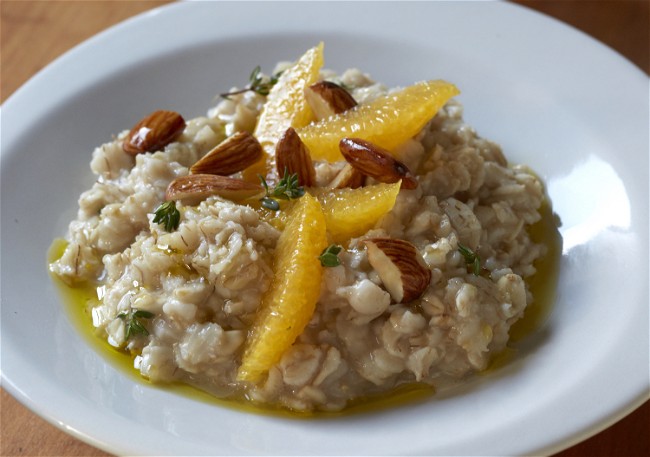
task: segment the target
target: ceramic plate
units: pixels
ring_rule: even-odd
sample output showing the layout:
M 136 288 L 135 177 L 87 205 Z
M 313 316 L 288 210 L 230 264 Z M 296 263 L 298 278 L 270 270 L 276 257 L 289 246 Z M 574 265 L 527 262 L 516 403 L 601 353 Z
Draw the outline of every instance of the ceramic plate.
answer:
M 648 78 L 616 53 L 567 26 L 515 5 L 487 2 L 341 3 L 323 2 L 201 3 L 176 4 L 136 17 L 97 36 L 64 55 L 21 88 L 2 106 L 2 381 L 5 388 L 41 416 L 88 443 L 116 454 L 190 455 L 243 454 L 397 454 L 511 455 L 555 452 L 610 425 L 648 398 Z M 437 78 L 449 79 L 461 89 L 466 119 L 483 136 L 500 143 L 511 161 L 529 164 L 544 179 L 562 224 L 564 245 L 557 298 L 552 315 L 542 330 L 528 341 L 511 364 L 431 400 L 369 414 L 308 421 L 257 415 L 212 405 L 144 384 L 110 364 L 77 334 L 46 272 L 46 252 L 53 238 L 64 235 L 67 223 L 75 214 L 77 196 L 93 182 L 88 167 L 91 150 L 148 112 L 164 107 L 191 117 L 204 114 L 220 91 L 244 83 L 255 64 L 269 70 L 276 61 L 293 59 L 320 41 L 326 44 L 326 67 L 339 71 L 355 65 L 390 86 Z

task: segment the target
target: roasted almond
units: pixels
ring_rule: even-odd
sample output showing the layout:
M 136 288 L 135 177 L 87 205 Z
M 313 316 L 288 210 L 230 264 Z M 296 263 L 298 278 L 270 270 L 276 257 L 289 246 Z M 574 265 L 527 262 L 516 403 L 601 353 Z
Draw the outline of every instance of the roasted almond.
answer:
M 194 164 L 190 169 L 190 173 L 195 174 L 212 174 L 226 176 L 239 172 L 247 168 L 262 158 L 264 152 L 260 143 L 252 134 L 242 131 L 232 135 L 211 150 Z
M 394 183 L 402 180 L 401 188 L 408 189 L 414 189 L 419 184 L 406 165 L 396 159 L 386 150 L 366 140 L 355 138 L 343 138 L 339 143 L 339 148 L 346 161 L 363 174 L 383 183 Z
M 431 278 L 431 272 L 415 246 L 411 243 L 405 240 L 389 238 L 371 238 L 363 241 L 367 250 L 368 261 L 379 276 L 384 286 L 396 303 L 408 303 L 420 297 L 429 285 Z
M 240 201 L 253 196 L 260 194 L 263 190 L 260 185 L 254 184 L 238 179 L 222 176 L 210 174 L 192 174 L 174 179 L 169 185 L 166 192 L 166 200 L 181 200 L 188 205 L 196 204 L 212 195 L 218 195 L 227 199 L 235 201 Z
M 123 143 L 123 150 L 132 155 L 148 152 L 154 152 L 162 149 L 168 144 L 175 140 L 177 136 L 181 134 L 186 125 L 185 121 L 181 115 L 173 111 L 158 110 L 148 115 L 139 121 L 130 131 Z
M 346 163 L 345 165 L 328 185 L 329 189 L 354 188 L 362 187 L 364 183 L 365 177 L 362 173 L 355 168 L 350 163 Z
M 326 81 L 319 81 L 305 89 L 305 97 L 317 120 L 325 119 L 333 115 L 341 113 L 351 108 L 355 107 L 357 103 L 350 93 L 340 86 L 332 82 Z
M 309 152 L 304 144 L 294 129 L 290 127 L 285 132 L 276 145 L 276 165 L 279 176 L 283 177 L 285 173 L 298 175 L 299 184 L 302 186 L 312 187 L 315 183 L 315 169 Z

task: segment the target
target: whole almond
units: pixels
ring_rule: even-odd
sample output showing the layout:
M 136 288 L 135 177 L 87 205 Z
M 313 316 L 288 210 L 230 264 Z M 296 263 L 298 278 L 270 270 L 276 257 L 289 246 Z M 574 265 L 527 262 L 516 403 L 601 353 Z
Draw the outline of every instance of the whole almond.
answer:
M 330 81 L 319 81 L 305 89 L 305 97 L 317 120 L 325 119 L 333 115 L 341 113 L 356 106 L 357 103 L 350 93 L 340 86 Z
M 185 121 L 181 115 L 173 111 L 158 110 L 141 119 L 130 131 L 123 143 L 123 150 L 132 155 L 148 152 L 154 152 L 162 149 L 168 144 L 175 140 L 177 136 L 181 134 L 186 125 Z
M 232 135 L 211 150 L 194 164 L 190 169 L 190 173 L 195 174 L 212 174 L 225 176 L 233 174 L 243 170 L 247 168 L 262 158 L 264 152 L 260 143 L 252 134 L 242 131 Z
M 408 189 L 412 189 L 416 188 L 418 183 L 406 165 L 396 159 L 386 150 L 366 140 L 355 138 L 343 138 L 339 143 L 339 148 L 346 161 L 362 173 L 380 182 L 387 183 L 394 183 L 402 180 L 401 188 Z
M 310 154 L 306 147 L 294 129 L 290 127 L 285 132 L 276 145 L 276 165 L 279 176 L 283 177 L 285 173 L 298 175 L 299 184 L 302 186 L 312 187 L 315 183 L 315 171 Z
M 363 241 L 367 249 L 368 261 L 379 276 L 383 284 L 396 303 L 408 303 L 420 297 L 428 287 L 431 280 L 431 272 L 416 247 L 411 243 L 405 240 L 389 238 L 371 238 Z
M 169 185 L 166 192 L 166 200 L 182 200 L 187 204 L 196 204 L 210 196 L 217 195 L 233 201 L 240 201 L 253 196 L 260 194 L 263 190 L 260 185 L 254 184 L 238 179 L 222 176 L 210 174 L 191 174 L 174 179 Z
M 355 188 L 362 187 L 364 183 L 365 177 L 360 171 L 353 167 L 350 163 L 346 163 L 344 167 L 339 172 L 331 182 L 329 183 L 328 188 L 332 189 L 351 188 Z

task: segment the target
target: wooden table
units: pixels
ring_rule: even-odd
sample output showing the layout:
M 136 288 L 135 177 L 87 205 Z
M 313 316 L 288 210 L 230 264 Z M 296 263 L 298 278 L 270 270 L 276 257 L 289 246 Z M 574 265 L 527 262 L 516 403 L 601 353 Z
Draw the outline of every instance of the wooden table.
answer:
M 33 75 L 66 50 L 102 30 L 133 15 L 164 4 L 169 1 L 96 1 L 92 2 L 50 1 L 16 1 L 4 0 L 0 2 L 1 22 L 1 64 L 0 93 L 2 102 Z M 646 72 L 650 73 L 649 27 L 650 15 L 650 3 L 646 0 L 629 1 L 623 0 L 595 1 L 520 1 L 516 2 L 539 10 L 577 27 L 614 48 Z M 1 392 L 1 424 L 0 455 L 59 456 L 104 456 L 108 455 L 56 429 L 26 409 L 4 391 Z M 643 406 L 618 423 L 597 435 L 557 455 L 562 457 L 589 456 L 650 456 L 650 402 L 646 402 Z

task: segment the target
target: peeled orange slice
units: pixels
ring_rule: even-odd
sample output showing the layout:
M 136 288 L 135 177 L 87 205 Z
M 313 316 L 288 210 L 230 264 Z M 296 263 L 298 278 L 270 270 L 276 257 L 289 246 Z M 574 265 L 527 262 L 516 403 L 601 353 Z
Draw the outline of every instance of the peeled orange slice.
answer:
M 298 134 L 309 149 L 313 159 L 324 159 L 332 162 L 344 159 L 339 150 L 339 141 L 346 136 L 364 139 L 390 150 L 417 134 L 448 100 L 460 92 L 453 84 L 439 80 L 421 82 L 394 93 L 383 96 L 368 104 L 363 104 L 330 118 L 308 125 L 301 129 L 297 129 Z
M 274 168 L 275 147 L 278 141 L 289 127 L 299 128 L 305 126 L 313 120 L 313 115 L 304 95 L 304 90 L 318 80 L 320 70 L 323 64 L 323 52 L 324 46 L 322 42 L 319 45 L 309 50 L 299 59 L 295 65 L 284 71 L 270 91 L 257 123 L 253 134 L 260 142 L 266 154 L 264 158 L 244 171 L 244 179 L 250 182 L 259 183 L 258 174 L 264 176 Z
M 257 381 L 275 364 L 303 331 L 313 314 L 319 296 L 322 273 L 322 267 L 318 257 L 327 245 L 325 220 L 319 202 L 308 193 L 295 202 L 287 218 L 286 226 L 277 243 L 273 268 L 274 274 L 270 287 L 264 296 L 249 337 L 238 374 L 238 380 Z
M 343 243 L 354 237 L 360 236 L 372 228 L 379 220 L 383 216 L 393 208 L 400 189 L 401 182 L 390 184 L 378 184 L 355 189 L 346 188 L 333 190 L 321 189 L 310 189 L 318 199 L 322 206 L 328 232 L 335 243 Z

